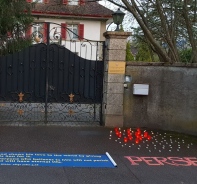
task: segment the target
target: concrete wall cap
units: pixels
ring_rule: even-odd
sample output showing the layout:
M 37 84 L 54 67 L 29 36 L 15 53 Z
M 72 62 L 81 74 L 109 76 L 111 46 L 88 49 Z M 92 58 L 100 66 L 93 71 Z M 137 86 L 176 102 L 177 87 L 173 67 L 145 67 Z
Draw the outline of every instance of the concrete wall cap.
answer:
M 133 34 L 131 32 L 127 32 L 119 31 L 121 32 L 115 31 L 106 31 L 108 32 L 104 32 L 103 35 L 105 38 L 111 38 L 122 39 L 126 38 L 125 39 Z
M 157 62 L 143 62 L 137 61 L 139 62 L 133 61 L 128 61 L 130 62 L 126 62 L 126 66 L 163 66 L 170 67 L 168 66 L 173 67 L 191 67 L 195 68 L 197 67 L 197 63 L 173 63 Z

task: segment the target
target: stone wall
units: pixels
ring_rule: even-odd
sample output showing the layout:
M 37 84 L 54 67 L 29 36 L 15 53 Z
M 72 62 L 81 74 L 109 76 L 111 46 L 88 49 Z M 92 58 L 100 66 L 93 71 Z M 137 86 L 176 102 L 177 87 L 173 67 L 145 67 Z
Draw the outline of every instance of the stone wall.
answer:
M 169 130 L 192 134 L 197 136 L 197 64 L 186 64 L 166 65 L 163 63 L 142 63 L 128 62 L 126 69 L 126 75 L 130 75 L 132 79 L 131 83 L 128 85 L 128 89 L 124 89 L 124 126 L 129 127 L 147 127 L 151 128 Z M 149 93 L 147 96 L 139 95 L 133 95 L 133 84 L 149 84 Z

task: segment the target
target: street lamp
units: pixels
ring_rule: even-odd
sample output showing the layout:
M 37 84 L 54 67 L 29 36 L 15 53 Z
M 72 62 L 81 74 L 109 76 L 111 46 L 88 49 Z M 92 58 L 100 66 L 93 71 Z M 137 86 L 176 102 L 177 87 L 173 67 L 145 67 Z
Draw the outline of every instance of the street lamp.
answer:
M 125 13 L 123 13 L 120 9 L 119 7 L 118 10 L 112 14 L 113 20 L 113 21 L 117 26 L 116 30 L 114 31 L 120 31 L 119 26 L 123 21 L 123 20 Z

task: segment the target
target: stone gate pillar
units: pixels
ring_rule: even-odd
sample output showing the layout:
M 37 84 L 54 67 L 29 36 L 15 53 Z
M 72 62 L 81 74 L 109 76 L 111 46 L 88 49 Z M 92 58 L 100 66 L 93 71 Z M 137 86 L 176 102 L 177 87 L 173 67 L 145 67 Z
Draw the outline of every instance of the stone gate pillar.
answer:
M 102 112 L 103 122 L 104 126 L 113 127 L 117 126 L 118 127 L 122 127 L 123 125 L 123 101 L 124 85 L 125 69 L 126 47 L 127 38 L 132 34 L 128 32 L 115 32 L 109 31 L 104 33 L 106 40 L 105 58 L 104 61 L 104 78 L 103 95 Z

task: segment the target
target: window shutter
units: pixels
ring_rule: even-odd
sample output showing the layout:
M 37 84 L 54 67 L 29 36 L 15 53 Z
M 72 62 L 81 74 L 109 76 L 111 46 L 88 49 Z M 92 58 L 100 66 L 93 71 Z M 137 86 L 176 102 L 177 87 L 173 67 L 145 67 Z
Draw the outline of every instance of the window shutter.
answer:
M 79 5 L 84 5 L 85 4 L 85 0 L 79 0 Z
M 68 0 L 62 0 L 63 5 L 64 4 L 68 4 Z
M 79 40 L 82 40 L 84 37 L 84 24 L 79 24 L 78 26 L 78 30 Z
M 66 35 L 67 29 L 66 30 L 66 26 L 67 28 L 66 23 L 61 23 L 61 32 L 62 40 L 66 40 Z
M 49 3 L 49 0 L 44 0 L 44 3 Z
M 47 43 L 47 23 L 44 23 L 43 26 L 43 42 L 46 43 Z
M 26 0 L 26 2 L 31 3 L 33 1 L 31 0 Z

